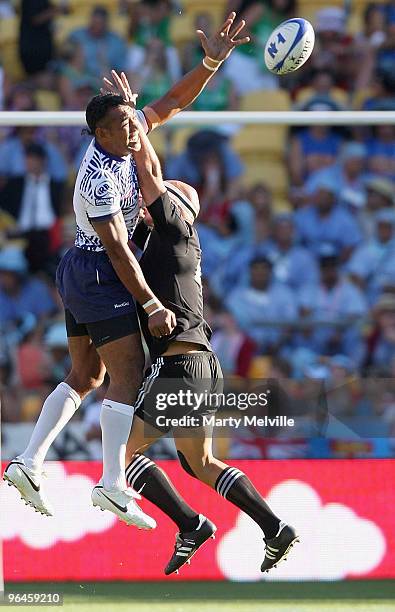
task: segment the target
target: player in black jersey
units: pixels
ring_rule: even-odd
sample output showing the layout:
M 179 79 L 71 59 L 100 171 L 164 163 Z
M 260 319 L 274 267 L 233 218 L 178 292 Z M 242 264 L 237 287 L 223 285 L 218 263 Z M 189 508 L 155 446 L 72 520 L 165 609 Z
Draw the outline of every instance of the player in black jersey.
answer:
M 294 529 L 284 523 L 274 514 L 246 475 L 214 457 L 212 451 L 212 427 L 206 424 L 204 417 L 217 409 L 209 403 L 199 405 L 179 400 L 181 392 L 214 393 L 222 391 L 222 374 L 220 365 L 210 346 L 211 331 L 204 319 L 200 269 L 201 250 L 194 223 L 199 211 L 199 201 L 196 191 L 185 183 L 163 182 L 159 161 L 144 131 L 138 127 L 142 146 L 135 156 L 142 196 L 154 223 L 140 265 L 152 289 L 164 305 L 176 314 L 176 326 L 169 336 L 154 339 L 148 332 L 146 313 L 140 309 L 140 322 L 150 353 L 152 361 L 136 400 L 135 415 L 126 453 L 126 475 L 128 483 L 167 514 L 179 527 L 174 552 L 165 570 L 166 575 L 179 570 L 216 530 L 215 525 L 188 505 L 176 490 L 164 472 L 142 452 L 153 442 L 171 430 L 181 465 L 189 474 L 205 483 L 249 515 L 262 529 L 266 544 L 265 557 L 260 570 L 267 571 L 284 558 L 297 539 Z M 141 225 L 134 237 L 142 246 L 147 239 L 145 227 Z M 197 419 L 184 424 L 181 417 Z M 169 392 L 176 396 L 176 401 L 169 402 Z

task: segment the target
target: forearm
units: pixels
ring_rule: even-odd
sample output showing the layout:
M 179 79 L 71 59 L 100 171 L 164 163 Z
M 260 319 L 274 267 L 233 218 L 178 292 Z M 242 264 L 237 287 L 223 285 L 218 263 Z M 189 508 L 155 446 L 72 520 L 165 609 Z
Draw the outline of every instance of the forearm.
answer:
M 198 66 L 188 73 L 171 88 L 163 97 L 144 108 L 145 114 L 153 129 L 169 120 L 179 112 L 194 102 L 215 73 L 205 68 L 201 62 Z
M 144 202 L 148 206 L 152 203 L 162 194 L 166 191 L 162 175 L 161 166 L 157 155 L 149 139 L 140 125 L 139 127 L 141 147 L 139 151 L 134 151 L 133 156 L 136 164 L 139 181 L 139 186 Z
M 139 304 L 143 305 L 154 298 L 158 306 L 161 304 L 149 287 L 145 279 L 140 266 L 129 247 L 120 244 L 108 250 L 107 248 L 107 253 L 114 268 L 120 280 Z M 155 310 L 156 305 L 149 310 Z

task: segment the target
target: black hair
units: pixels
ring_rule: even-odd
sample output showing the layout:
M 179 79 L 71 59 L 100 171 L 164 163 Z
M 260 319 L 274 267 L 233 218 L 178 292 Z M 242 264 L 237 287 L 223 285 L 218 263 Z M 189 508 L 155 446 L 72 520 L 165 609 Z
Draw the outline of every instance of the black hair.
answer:
M 109 110 L 112 108 L 126 104 L 121 95 L 110 93 L 108 93 L 103 95 L 101 94 L 94 96 L 87 105 L 85 116 L 88 129 L 82 130 L 82 134 L 86 134 L 94 137 L 96 129 L 101 121 L 105 118 Z
M 41 144 L 36 143 L 32 143 L 28 145 L 27 145 L 25 149 L 25 154 L 27 155 L 31 155 L 37 157 L 38 157 L 44 160 L 47 158 L 47 154 L 44 148 Z
M 271 269 L 273 268 L 273 264 L 271 260 L 269 258 L 262 255 L 256 255 L 250 262 L 250 267 L 251 267 L 258 264 L 263 264 L 270 268 Z

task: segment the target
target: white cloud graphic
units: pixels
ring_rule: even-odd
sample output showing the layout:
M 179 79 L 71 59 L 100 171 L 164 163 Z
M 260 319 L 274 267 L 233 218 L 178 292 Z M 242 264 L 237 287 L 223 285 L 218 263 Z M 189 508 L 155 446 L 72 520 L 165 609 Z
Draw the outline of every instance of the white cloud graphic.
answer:
M 244 513 L 239 514 L 235 527 L 222 538 L 217 549 L 217 561 L 224 575 L 230 580 L 313 580 L 317 579 L 330 580 L 341 579 L 350 574 L 358 576 L 372 571 L 383 559 L 386 549 L 385 537 L 380 528 L 374 523 L 359 516 L 350 508 L 342 504 L 330 503 L 323 505 L 317 492 L 305 482 L 296 480 L 287 480 L 274 487 L 266 498 L 269 504 L 284 520 L 297 528 L 301 542 L 295 545 L 286 562 L 282 562 L 277 568 L 268 573 L 262 574 L 260 568 L 264 555 L 264 545 L 260 528 Z
M 48 497 L 53 504 L 56 514 L 52 517 L 43 517 L 24 504 L 15 488 L 8 487 L 6 483 L 2 481 L 0 487 L 0 506 L 1 510 L 0 531 L 0 539 L 6 540 L 18 537 L 29 547 L 40 549 L 47 548 L 55 544 L 59 541 L 71 542 L 77 540 L 90 533 L 98 533 L 110 529 L 117 519 L 111 512 L 102 512 L 93 507 L 90 497 L 92 489 L 96 483 L 87 476 L 80 474 L 68 475 L 60 462 L 45 464 L 45 470 L 48 477 L 42 480 Z

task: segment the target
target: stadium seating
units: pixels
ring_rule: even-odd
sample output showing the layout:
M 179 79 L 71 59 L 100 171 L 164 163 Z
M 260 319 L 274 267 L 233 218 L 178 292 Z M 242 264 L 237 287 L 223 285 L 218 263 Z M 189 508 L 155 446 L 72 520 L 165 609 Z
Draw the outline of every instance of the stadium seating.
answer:
M 255 91 L 245 95 L 241 99 L 240 110 L 245 111 L 288 111 L 291 107 L 291 102 L 288 91 L 280 89 L 275 90 Z

